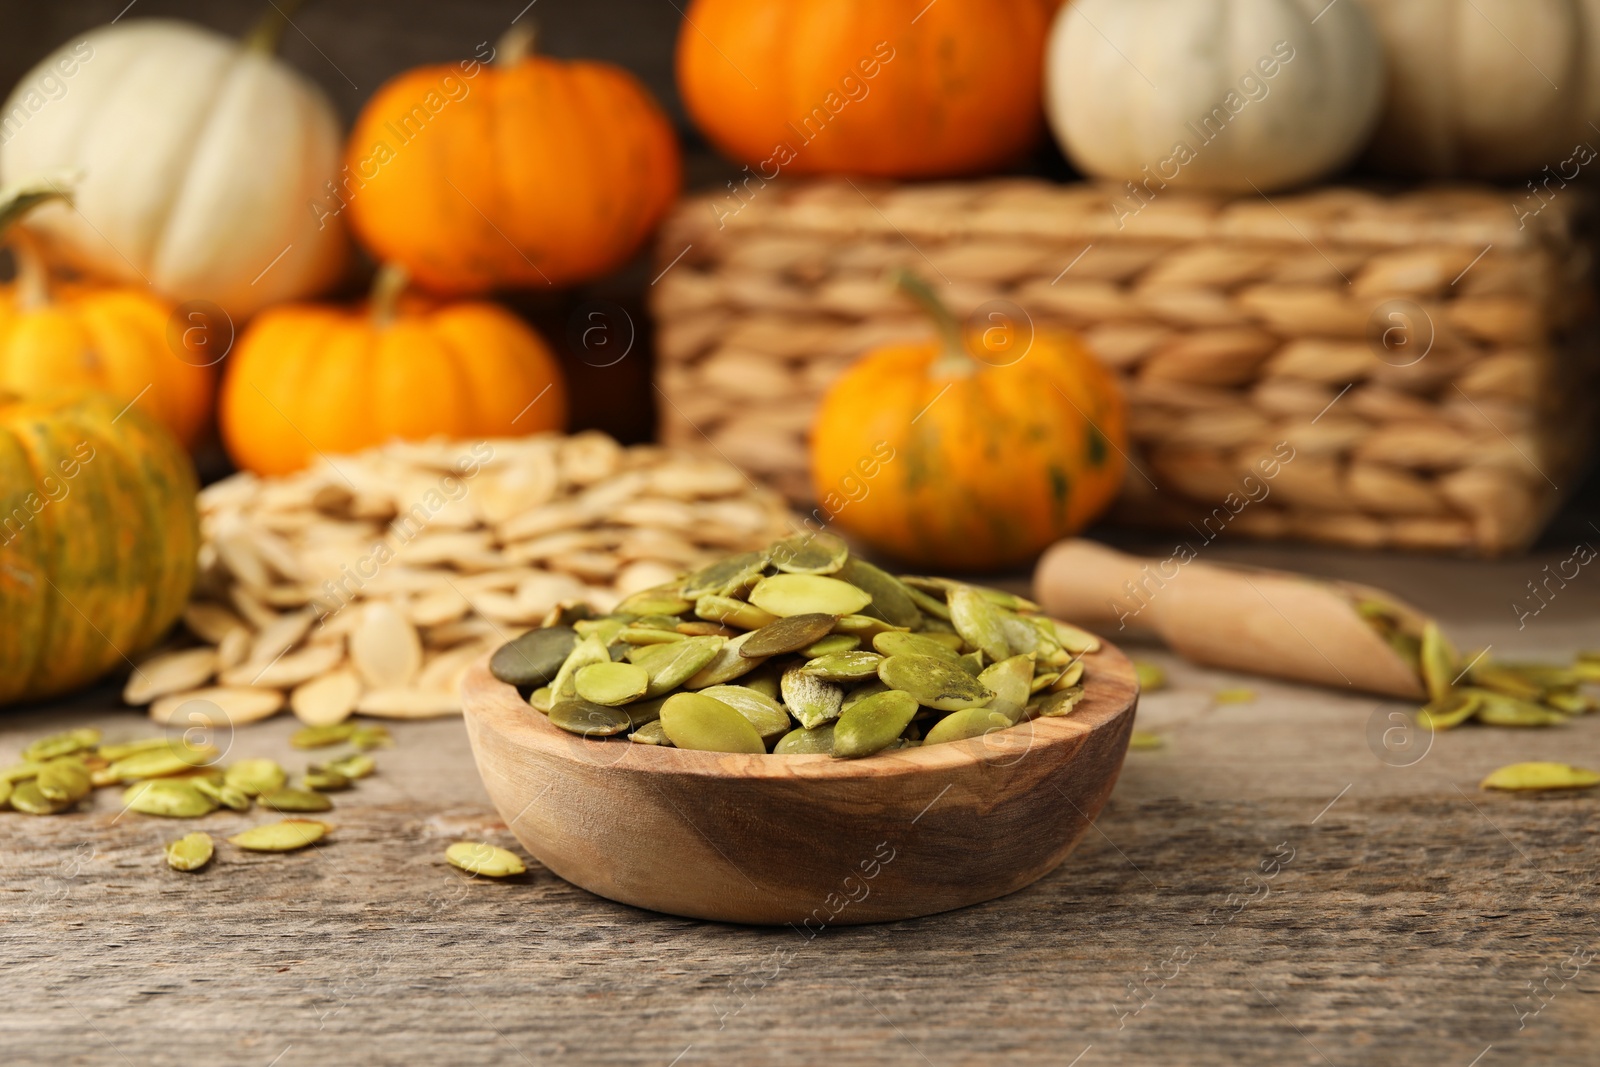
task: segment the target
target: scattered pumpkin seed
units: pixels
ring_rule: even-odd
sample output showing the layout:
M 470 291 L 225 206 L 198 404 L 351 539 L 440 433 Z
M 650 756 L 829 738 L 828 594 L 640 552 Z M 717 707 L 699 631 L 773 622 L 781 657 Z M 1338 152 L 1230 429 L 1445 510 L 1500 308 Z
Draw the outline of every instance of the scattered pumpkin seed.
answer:
M 1030 702 L 1025 713 L 1025 717 L 1062 717 L 1071 713 L 1085 696 L 1084 686 L 1078 685 L 1062 690 L 1049 693 Z
M 754 631 L 741 646 L 740 655 L 750 658 L 762 658 L 799 651 L 809 645 L 830 635 L 838 616 L 826 614 L 802 614 L 780 618 Z
M 324 766 L 329 769 L 343 775 L 350 780 L 356 780 L 368 777 L 376 772 L 376 764 L 373 758 L 363 753 L 355 753 L 343 758 L 327 762 Z
M 216 755 L 216 750 L 207 746 L 208 751 L 179 744 L 135 753 L 111 763 L 104 773 L 113 782 L 164 777 L 181 773 L 203 764 L 205 760 Z
M 897 690 L 889 690 L 866 698 L 854 704 L 848 712 L 842 713 L 834 726 L 832 754 L 835 758 L 857 758 L 871 755 L 893 745 L 918 712 L 920 705 L 910 694 Z
M 203 832 L 192 832 L 174 841 L 168 843 L 165 849 L 166 863 L 174 870 L 188 872 L 199 870 L 211 861 L 214 854 L 214 844 L 211 836 Z
M 833 721 L 813 729 L 799 728 L 793 730 L 780 739 L 774 750 L 775 754 L 786 755 L 832 755 L 836 725 Z
M 457 842 L 446 849 L 446 858 L 451 865 L 475 875 L 497 878 L 509 877 L 525 873 L 526 868 L 520 857 L 508 850 L 482 842 Z
M 279 822 L 256 826 L 226 839 L 237 847 L 250 851 L 273 852 L 286 852 L 298 850 L 311 845 L 322 839 L 332 829 L 329 825 L 315 820 L 287 819 Z
M 578 696 L 559 700 L 552 706 L 549 717 L 551 723 L 565 731 L 587 737 L 607 737 L 622 733 L 630 729 L 634 723 L 625 709 L 592 703 Z
M 1139 688 L 1143 692 L 1154 692 L 1165 688 L 1167 684 L 1167 678 L 1166 671 L 1159 665 L 1145 661 L 1134 660 L 1133 663 Z
M 574 673 L 574 682 L 577 695 L 584 700 L 604 706 L 617 706 L 629 703 L 644 696 L 650 684 L 650 674 L 642 667 L 628 661 L 587 664 Z
M 306 774 L 302 776 L 301 785 L 304 789 L 321 793 L 342 791 L 350 788 L 352 783 L 350 778 L 327 765 L 314 763 L 309 765 Z
M 801 669 L 807 674 L 825 681 L 840 683 L 849 683 L 869 680 L 877 677 L 877 670 L 884 657 L 874 652 L 856 651 L 831 654 L 807 661 Z
M 1422 634 L 1420 656 L 1420 670 L 1430 701 L 1439 701 L 1449 694 L 1454 684 L 1457 671 L 1455 651 L 1444 637 L 1436 621 L 1430 619 L 1425 624 Z
M 197 790 L 223 807 L 240 812 L 249 810 L 252 805 L 252 798 L 239 789 L 204 778 L 192 779 L 192 783 Z
M 325 795 L 309 790 L 290 787 L 284 787 L 258 796 L 257 801 L 262 807 L 286 813 L 311 813 L 331 810 L 333 806 L 332 801 Z
M 196 818 L 209 814 L 219 806 L 216 800 L 202 792 L 193 781 L 158 778 L 136 782 L 124 791 L 122 801 L 127 809 L 154 816 L 178 818 Z
M 291 746 L 300 749 L 312 749 L 331 746 L 351 741 L 358 727 L 356 723 L 348 721 L 324 725 L 305 726 L 295 731 L 289 738 Z
M 801 668 L 797 667 L 787 671 L 781 676 L 780 689 L 784 704 L 792 716 L 808 729 L 812 729 L 837 718 L 842 710 L 843 690 L 838 686 L 805 674 Z
M 8 806 L 10 797 L 13 791 L 14 787 L 11 781 L 7 779 L 0 779 L 0 810 Z
M 359 750 L 364 751 L 392 747 L 394 743 L 392 736 L 387 728 L 381 725 L 373 724 L 363 724 L 357 726 L 349 738 L 349 743 Z
M 226 768 L 224 780 L 227 785 L 250 797 L 273 792 L 283 787 L 287 780 L 287 775 L 281 766 L 273 760 L 264 758 L 252 758 L 238 761 Z
M 101 730 L 94 728 L 77 728 L 34 741 L 22 752 L 22 759 L 29 761 L 44 761 L 75 753 L 94 746 L 98 743 L 102 735 Z
M 43 762 L 29 760 L 9 766 L 0 772 L 0 778 L 9 783 L 13 783 L 35 778 L 44 765 Z
M 1482 701 L 1481 696 L 1470 690 L 1456 690 L 1442 700 L 1433 702 L 1423 707 L 1416 715 L 1418 725 L 1434 730 L 1451 729 L 1479 712 Z
M 673 694 L 663 705 L 660 720 L 663 728 L 675 747 L 683 749 L 735 753 L 766 753 L 766 748 L 755 727 L 739 711 L 720 701 L 695 692 Z
M 1081 684 L 1085 671 L 1084 661 L 1077 659 L 1066 665 L 1058 676 L 1048 685 L 1052 691 L 1059 691 Z
M 40 790 L 35 780 L 29 779 L 17 783 L 13 786 L 9 799 L 12 808 L 21 812 L 37 815 L 49 815 L 58 814 L 69 810 L 75 805 L 71 802 L 55 801 L 45 796 Z
M 105 745 L 101 745 L 96 748 L 96 754 L 108 761 L 114 762 L 125 757 L 141 752 L 164 749 L 170 747 L 171 743 L 167 737 L 159 736 L 129 742 Z
M 1013 725 L 1005 715 L 982 708 L 967 708 L 945 716 L 929 730 L 923 741 L 924 746 L 957 741 L 980 736 L 993 731 L 1005 729 Z
M 55 802 L 74 804 L 88 796 L 93 788 L 88 770 L 83 761 L 69 757 L 61 757 L 46 763 L 34 781 L 42 795 Z
M 887 687 L 910 693 L 921 705 L 938 710 L 951 711 L 983 707 L 996 695 L 960 666 L 931 656 L 907 655 L 890 655 L 878 665 L 878 676 Z
M 490 671 L 497 679 L 520 688 L 538 687 L 549 684 L 578 641 L 577 631 L 571 627 L 558 626 L 532 630 L 499 647 L 490 658 Z
M 667 735 L 658 718 L 641 726 L 629 735 L 631 741 L 662 747 L 673 747 L 670 739 Z
M 1235 704 L 1250 703 L 1256 701 L 1256 694 L 1252 689 L 1242 688 L 1227 688 L 1214 693 L 1212 699 L 1215 704 Z
M 1165 741 L 1161 735 L 1139 730 L 1133 730 L 1130 737 L 1129 748 L 1135 750 L 1152 750 L 1164 747 Z
M 1600 773 L 1571 765 L 1552 762 L 1522 762 L 1498 768 L 1480 782 L 1480 788 L 1513 791 L 1535 791 L 1590 788 L 1600 784 Z
M 1478 720 L 1487 724 L 1496 726 L 1529 727 L 1559 725 L 1567 721 L 1567 716 L 1534 703 L 1487 690 L 1472 688 L 1473 692 L 1479 697 Z
M 790 574 L 786 573 L 763 578 L 750 590 L 749 601 L 777 616 L 816 614 L 847 616 L 855 614 L 871 603 L 871 594 L 837 578 L 808 574 Z

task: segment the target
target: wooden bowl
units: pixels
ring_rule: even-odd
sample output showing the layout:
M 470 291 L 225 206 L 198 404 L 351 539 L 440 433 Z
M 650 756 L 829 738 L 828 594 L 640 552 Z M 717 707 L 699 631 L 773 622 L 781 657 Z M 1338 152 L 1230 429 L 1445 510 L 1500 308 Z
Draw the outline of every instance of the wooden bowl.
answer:
M 1102 808 L 1118 778 L 1133 725 L 1138 689 L 1132 664 L 1110 645 L 1086 658 L 1086 696 L 1069 717 L 1041 719 L 979 738 L 845 761 L 823 756 L 726 754 L 653 747 L 620 739 L 590 740 L 561 731 L 488 672 L 487 657 L 474 666 L 463 683 L 465 720 L 480 775 L 499 813 L 524 847 L 555 874 L 595 894 L 634 906 L 687 917 L 754 924 L 792 924 L 803 930 L 923 916 L 990 900 L 1027 886 L 1060 864 Z

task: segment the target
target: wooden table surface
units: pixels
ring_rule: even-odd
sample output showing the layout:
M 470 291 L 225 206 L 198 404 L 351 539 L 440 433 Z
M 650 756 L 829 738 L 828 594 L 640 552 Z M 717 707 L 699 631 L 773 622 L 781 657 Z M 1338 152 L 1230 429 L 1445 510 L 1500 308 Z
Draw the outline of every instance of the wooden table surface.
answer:
M 323 846 L 292 855 L 247 855 L 224 845 L 209 870 L 185 876 L 164 867 L 162 843 L 196 827 L 220 837 L 261 818 L 221 812 L 195 824 L 120 813 L 111 789 L 88 812 L 53 818 L 0 814 L 0 1063 L 106 1064 L 553 1063 L 906 1063 L 1475 1065 L 1595 1063 L 1600 1057 L 1600 938 L 1595 911 L 1600 797 L 1484 794 L 1475 785 L 1493 767 L 1519 759 L 1560 759 L 1600 768 L 1600 716 L 1542 732 L 1468 727 L 1408 746 L 1388 716 L 1403 705 L 1196 670 L 1157 652 L 1141 654 L 1169 666 L 1173 687 L 1144 698 L 1139 725 L 1168 736 L 1165 749 L 1130 752 L 1119 786 L 1097 825 L 1063 867 L 1017 895 L 955 913 L 885 926 L 828 928 L 816 936 L 663 917 L 592 897 L 537 867 L 509 883 L 474 879 L 444 864 L 444 847 L 463 837 L 515 844 L 484 797 L 459 720 L 398 724 L 378 775 L 336 799 L 336 831 Z M 1493 643 L 1497 655 L 1559 658 L 1600 641 L 1600 579 L 1582 573 L 1519 630 L 1512 602 L 1570 549 L 1497 564 L 1217 546 L 1209 559 L 1250 559 L 1382 583 L 1443 616 L 1463 648 Z M 106 699 L 0 713 L 0 762 L 9 762 L 26 740 L 70 722 L 102 725 L 110 736 L 149 733 L 148 723 Z M 234 734 L 230 756 L 267 755 L 298 767 L 282 718 Z M 1254 703 L 1216 704 L 1211 694 L 1244 684 L 1256 691 Z

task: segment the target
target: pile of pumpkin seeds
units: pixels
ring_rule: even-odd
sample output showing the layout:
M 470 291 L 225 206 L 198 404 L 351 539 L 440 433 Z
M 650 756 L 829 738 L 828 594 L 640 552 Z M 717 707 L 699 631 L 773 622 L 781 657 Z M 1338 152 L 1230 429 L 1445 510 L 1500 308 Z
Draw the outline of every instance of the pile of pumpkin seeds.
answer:
M 1094 635 L 1044 617 L 1034 603 L 1009 593 L 941 578 L 892 575 L 850 554 L 843 540 L 826 533 L 796 535 L 759 551 L 736 554 L 665 585 L 633 594 L 603 616 L 579 607 L 556 612 L 546 624 L 500 647 L 490 661 L 494 676 L 523 690 L 530 704 L 563 730 L 593 738 L 627 737 L 636 743 L 713 751 L 854 757 L 980 736 L 1040 716 L 1067 716 L 1084 696 L 1082 655 L 1100 648 Z
M 1370 599 L 1357 602 L 1357 610 L 1417 672 L 1430 699 L 1418 714 L 1418 722 L 1435 730 L 1449 729 L 1471 720 L 1494 726 L 1533 727 L 1562 725 L 1577 716 L 1600 710 L 1600 702 L 1581 688 L 1600 682 L 1600 653 L 1582 652 L 1568 665 L 1494 662 L 1485 651 L 1469 656 L 1460 655 L 1431 618 L 1418 623 L 1394 606 Z
M 124 809 L 142 814 L 173 818 L 199 818 L 223 808 L 242 813 L 256 807 L 286 814 L 326 812 L 334 806 L 327 794 L 343 790 L 377 770 L 369 751 L 393 743 L 385 727 L 348 721 L 334 725 L 305 727 L 291 736 L 291 745 L 306 750 L 348 743 L 356 750 L 334 759 L 310 763 L 297 783 L 274 759 L 250 758 L 222 765 L 215 745 L 193 743 L 183 736 L 159 736 L 121 743 L 102 743 L 101 730 L 77 728 L 35 741 L 24 750 L 21 762 L 0 770 L 0 807 L 39 816 L 71 812 L 97 788 L 121 786 Z M 247 830 L 227 840 L 241 848 L 256 851 L 289 851 L 309 846 L 332 828 L 316 820 L 291 818 Z M 193 833 L 167 845 L 167 862 L 176 870 L 199 870 L 213 857 L 213 844 L 208 834 Z

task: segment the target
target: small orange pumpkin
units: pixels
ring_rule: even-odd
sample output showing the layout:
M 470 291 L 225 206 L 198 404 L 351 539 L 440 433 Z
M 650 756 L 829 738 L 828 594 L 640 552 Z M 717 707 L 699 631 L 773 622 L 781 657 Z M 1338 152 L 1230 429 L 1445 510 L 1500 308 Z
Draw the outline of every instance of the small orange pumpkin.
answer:
M 510 312 L 490 302 L 443 302 L 404 294 L 405 272 L 390 265 L 379 273 L 368 308 L 357 309 L 302 303 L 269 308 L 251 323 L 230 360 L 221 395 L 219 424 L 226 447 L 238 467 L 261 474 L 282 474 L 305 468 L 319 455 L 347 454 L 396 439 L 517 436 L 564 428 L 567 408 L 565 385 L 556 359 L 538 335 Z
M 63 389 L 82 388 L 102 390 L 140 407 L 166 425 L 186 448 L 193 450 L 211 417 L 215 375 L 211 365 L 222 356 L 210 357 L 203 346 L 212 331 L 209 321 L 198 329 L 172 323 L 173 307 L 151 293 L 131 288 L 81 284 L 52 287 L 33 238 L 20 226 L 7 227 L 31 208 L 48 200 L 71 199 L 51 182 L 18 187 L 0 196 L 0 233 L 5 233 L 16 265 L 16 281 L 0 290 L 0 387 L 25 397 Z
M 654 230 L 681 189 L 681 159 L 671 122 L 641 82 L 622 68 L 599 62 L 562 62 L 531 54 L 532 35 L 523 23 L 501 40 L 492 64 L 471 60 L 410 70 L 381 87 L 362 112 L 351 135 L 341 186 L 320 213 L 337 213 L 347 205 L 356 231 L 377 257 L 402 264 L 419 284 L 443 294 L 479 293 L 502 287 L 564 286 L 604 276 L 627 261 Z
M 1082 529 L 1109 505 L 1123 481 L 1126 438 L 1124 401 L 1115 380 L 1075 336 L 1038 332 L 1019 354 L 1023 341 L 1010 329 L 965 332 L 923 282 L 903 274 L 900 285 L 923 304 L 939 325 L 942 341 L 888 347 L 866 355 L 834 382 L 818 410 L 811 437 L 812 474 L 819 518 L 912 565 L 955 570 L 995 570 L 1024 564 L 1054 541 Z
M 1044 49 L 1052 6 L 1040 0 L 816 0 L 696 0 L 689 6 L 677 47 L 677 82 L 691 118 L 721 152 L 754 168 L 745 182 L 772 180 L 779 172 L 799 174 L 841 173 L 894 178 L 928 178 L 972 174 L 1001 167 L 1025 153 L 1043 130 L 1042 89 Z

